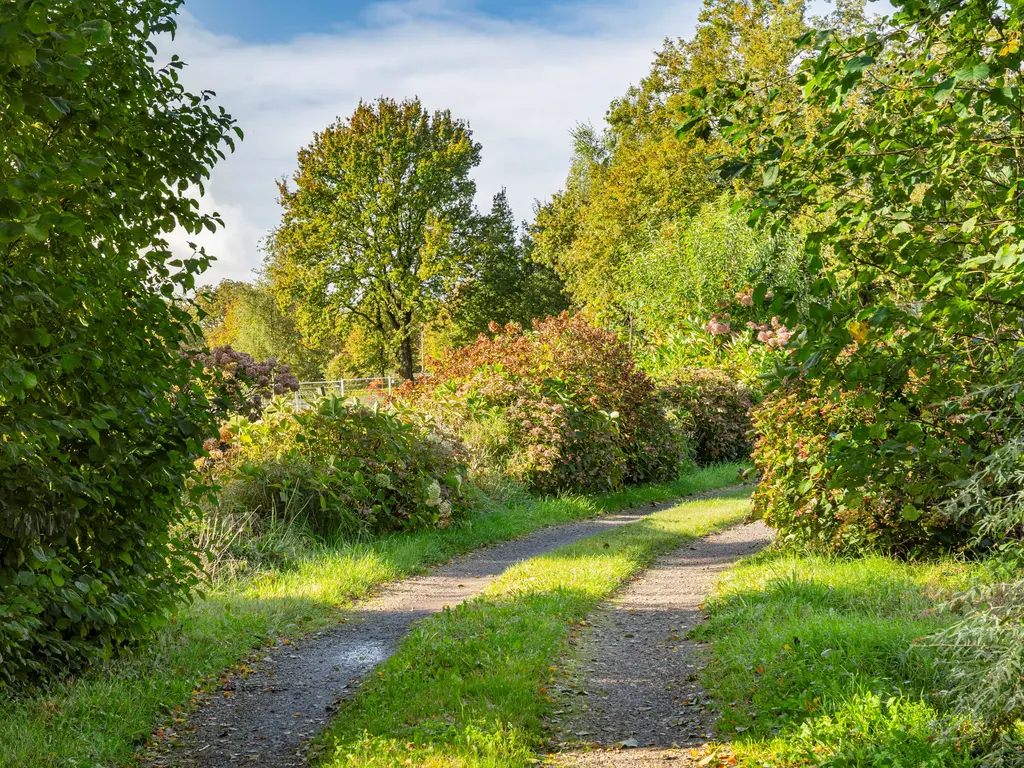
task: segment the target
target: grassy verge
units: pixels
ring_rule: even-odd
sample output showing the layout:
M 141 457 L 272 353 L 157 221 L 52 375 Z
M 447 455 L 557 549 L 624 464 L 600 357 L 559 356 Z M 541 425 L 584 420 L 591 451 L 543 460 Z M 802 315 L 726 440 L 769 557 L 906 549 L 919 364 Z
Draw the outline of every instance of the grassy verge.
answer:
M 553 665 L 574 625 L 632 574 L 643 568 L 658 554 L 742 519 L 750 510 L 746 494 L 738 493 L 717 499 L 682 504 L 625 527 L 599 535 L 517 565 L 502 575 L 482 597 L 423 622 L 355 698 L 343 705 L 328 734 L 317 747 L 322 766 L 371 768 L 412 765 L 422 768 L 510 768 L 536 764 L 536 750 L 543 745 L 542 719 L 551 709 L 548 687 L 558 680 Z
M 832 768 L 965 768 L 976 764 L 967 753 L 968 726 L 943 713 L 937 693 L 944 688 L 942 673 L 928 650 L 913 641 L 940 628 L 947 619 L 929 610 L 946 594 L 964 587 L 980 575 L 982 568 L 949 561 L 924 564 L 903 563 L 880 557 L 845 562 L 769 552 L 728 573 L 708 606 L 711 620 L 696 631 L 699 638 L 713 641 L 714 659 L 705 672 L 705 684 L 724 711 L 718 727 L 719 737 L 732 740 L 728 752 L 743 766 L 828 766 Z
M 293 637 L 337 621 L 354 598 L 367 596 L 381 583 L 401 578 L 467 550 L 519 536 L 541 527 L 584 518 L 636 504 L 658 502 L 735 483 L 738 466 L 728 465 L 691 473 L 676 482 L 642 487 L 598 498 L 580 497 L 530 501 L 488 509 L 460 528 L 319 546 L 304 553 L 296 564 L 286 570 L 265 571 L 244 580 L 217 584 L 208 596 L 183 610 L 173 623 L 146 646 L 118 656 L 81 677 L 56 684 L 32 696 L 0 701 L 0 766 L 24 768 L 116 766 L 130 760 L 137 747 L 158 723 L 172 722 L 188 706 L 198 687 L 211 685 L 222 671 L 242 662 L 252 649 Z

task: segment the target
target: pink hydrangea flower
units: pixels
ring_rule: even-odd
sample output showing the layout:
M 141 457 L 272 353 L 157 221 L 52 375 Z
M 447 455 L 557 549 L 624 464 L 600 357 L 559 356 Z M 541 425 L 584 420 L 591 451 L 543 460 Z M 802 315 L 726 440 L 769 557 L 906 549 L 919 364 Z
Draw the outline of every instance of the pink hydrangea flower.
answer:
M 731 324 L 729 321 L 729 314 L 722 317 L 714 314 L 706 327 L 708 333 L 714 336 L 730 335 L 731 331 Z

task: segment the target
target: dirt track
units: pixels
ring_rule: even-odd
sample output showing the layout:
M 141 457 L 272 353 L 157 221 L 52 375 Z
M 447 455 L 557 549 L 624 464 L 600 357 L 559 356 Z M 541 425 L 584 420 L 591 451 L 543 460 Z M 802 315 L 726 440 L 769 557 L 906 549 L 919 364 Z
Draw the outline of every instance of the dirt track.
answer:
M 359 679 L 393 654 L 415 622 L 474 596 L 511 565 L 681 503 L 679 499 L 667 504 L 646 506 L 590 520 L 543 529 L 521 539 L 470 553 L 424 576 L 387 585 L 378 596 L 359 605 L 345 624 L 295 644 L 267 650 L 253 675 L 230 682 L 230 697 L 214 697 L 194 714 L 179 745 L 145 763 L 149 766 L 176 766 L 192 768 L 219 768 L 246 764 L 269 768 L 294 768 L 304 765 L 308 741 L 325 726 L 338 701 L 357 689 Z M 706 498 L 736 491 L 732 488 L 688 498 Z

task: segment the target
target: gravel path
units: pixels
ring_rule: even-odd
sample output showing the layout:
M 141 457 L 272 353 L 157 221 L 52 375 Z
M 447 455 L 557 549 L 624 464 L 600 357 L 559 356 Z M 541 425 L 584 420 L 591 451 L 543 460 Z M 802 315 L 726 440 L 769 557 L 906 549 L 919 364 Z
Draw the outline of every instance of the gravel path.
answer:
M 151 756 L 145 765 L 199 768 L 252 765 L 262 768 L 294 768 L 304 765 L 308 741 L 324 727 L 339 701 L 358 689 L 358 679 L 392 655 L 414 622 L 473 597 L 511 565 L 681 503 L 678 499 L 668 504 L 639 506 L 621 513 L 543 529 L 521 539 L 469 553 L 426 575 L 386 585 L 378 596 L 362 603 L 345 624 L 297 643 L 268 649 L 252 674 L 232 680 L 227 687 L 230 696 L 214 696 L 193 715 L 180 740 L 167 752 Z M 707 498 L 736 491 L 736 487 L 685 499 Z
M 557 737 L 567 745 L 589 743 L 582 751 L 565 752 L 552 759 L 552 765 L 618 768 L 636 768 L 658 764 L 687 765 L 691 749 L 713 739 L 714 714 L 705 705 L 704 693 L 694 678 L 698 669 L 697 645 L 684 637 L 702 619 L 700 604 L 706 599 L 718 575 L 741 559 L 769 545 L 773 532 L 761 522 L 739 526 L 684 547 L 665 556 L 593 615 L 590 625 L 578 635 L 576 656 L 579 661 L 576 695 L 562 697 L 567 713 L 561 722 L 552 723 Z

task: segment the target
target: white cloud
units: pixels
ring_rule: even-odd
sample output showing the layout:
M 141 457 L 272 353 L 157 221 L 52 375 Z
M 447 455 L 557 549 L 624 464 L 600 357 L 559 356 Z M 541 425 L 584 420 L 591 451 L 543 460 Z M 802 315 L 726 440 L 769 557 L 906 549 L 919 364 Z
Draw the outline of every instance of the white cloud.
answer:
M 204 278 L 211 282 L 227 277 L 244 280 L 262 261 L 257 242 L 279 222 L 275 180 L 293 172 L 296 152 L 336 118 L 350 114 L 360 99 L 420 97 L 428 109 L 451 109 L 455 116 L 468 120 L 483 148 L 483 161 L 475 174 L 482 208 L 504 185 L 518 218 L 530 217 L 534 200 L 546 198 L 562 186 L 570 158 L 570 129 L 580 121 L 600 122 L 610 101 L 645 74 L 662 38 L 691 33 L 699 2 L 668 3 L 652 0 L 614 11 L 604 7 L 575 12 L 571 33 L 492 19 L 465 11 L 465 0 L 417 0 L 378 4 L 360 27 L 332 30 L 276 44 L 254 44 L 210 33 L 186 14 L 173 47 L 189 65 L 184 77 L 188 87 L 215 89 L 218 102 L 237 118 L 247 137 L 235 153 L 215 169 L 203 206 L 221 212 L 227 229 L 200 241 L 220 260 Z

